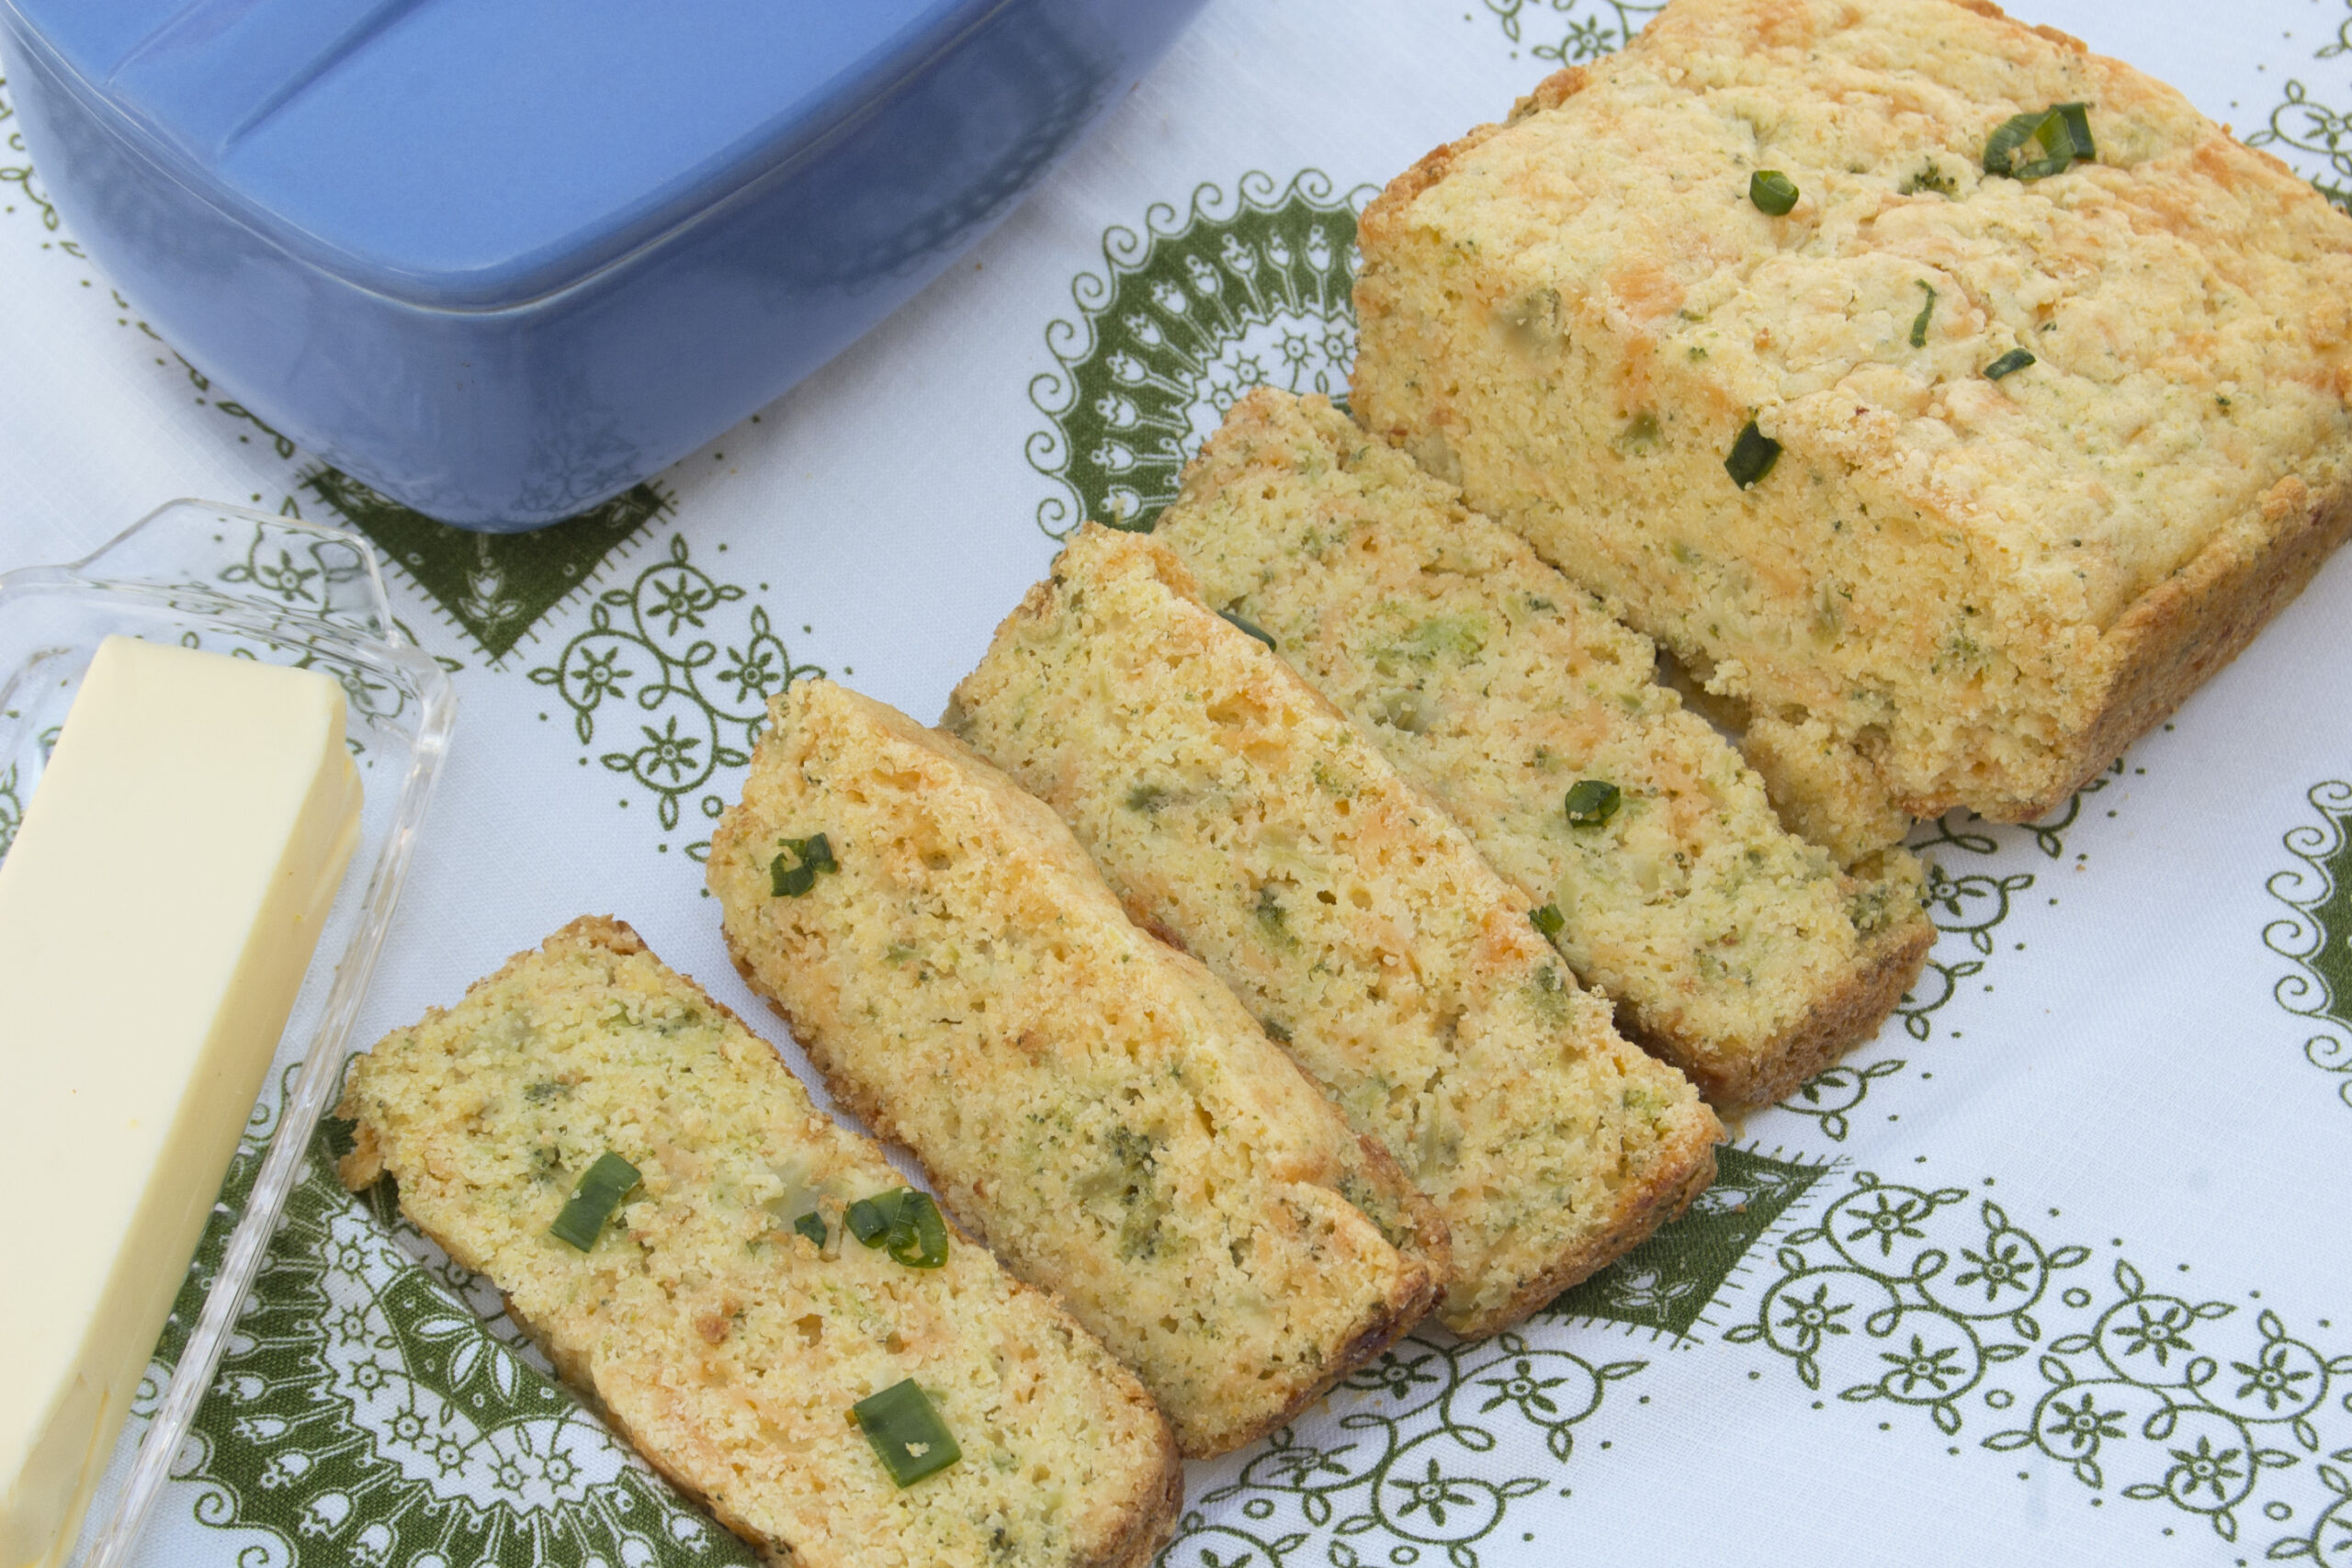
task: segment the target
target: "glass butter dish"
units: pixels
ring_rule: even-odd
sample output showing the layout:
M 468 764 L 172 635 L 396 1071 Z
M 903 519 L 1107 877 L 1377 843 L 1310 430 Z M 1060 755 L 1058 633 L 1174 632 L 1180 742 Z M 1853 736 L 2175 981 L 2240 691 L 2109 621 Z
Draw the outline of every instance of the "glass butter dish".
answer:
M 304 448 L 431 517 L 493 531 L 536 526 L 583 510 L 670 464 L 783 393 L 910 298 L 991 228 L 1136 85 L 1204 0 L 0 0 L 0 36 L 30 153 L 68 222 L 132 302 L 190 362 Z
M 354 1022 L 386 938 L 450 735 L 456 699 L 446 672 L 393 623 L 375 558 L 362 539 L 339 530 L 229 507 L 185 500 L 164 507 L 80 562 L 0 573 L 0 855 L 4 857 L 98 644 L 114 634 L 325 671 L 345 690 L 347 741 L 364 794 L 359 838 L 246 1128 L 276 1128 L 241 1213 L 216 1205 L 213 1224 L 233 1227 L 217 1269 L 193 1271 L 67 1561 L 89 1568 L 121 1568 L 185 1441 L 298 1177 L 310 1138 L 338 1084 Z

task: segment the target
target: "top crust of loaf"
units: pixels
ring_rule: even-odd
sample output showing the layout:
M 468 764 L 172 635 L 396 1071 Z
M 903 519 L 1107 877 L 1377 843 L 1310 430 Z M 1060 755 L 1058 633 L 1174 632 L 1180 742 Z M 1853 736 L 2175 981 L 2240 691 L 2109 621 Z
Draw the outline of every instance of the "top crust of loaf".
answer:
M 1462 824 L 1491 864 L 1566 920 L 1557 941 L 1581 976 L 1611 995 L 1626 1032 L 1691 1076 L 1719 1107 L 1770 1102 L 1876 1029 L 1916 974 L 1933 934 L 1917 897 L 1917 865 L 1898 850 L 1868 879 L 1841 874 L 1826 853 L 1786 832 L 1740 755 L 1654 678 L 1655 651 L 1505 529 L 1461 505 L 1458 495 L 1317 399 L 1258 389 L 1238 403 L 1187 471 L 1182 493 L 1153 530 L 1195 572 L 1206 601 L 1272 633 L 1282 655 Z M 1617 784 L 1623 804 L 1604 825 L 1577 827 L 1564 815 L 1563 794 L 1583 777 Z
M 1434 1201 L 1452 1231 L 1458 1276 L 1439 1314 L 1449 1329 L 1472 1337 L 1506 1326 L 1617 1256 L 1684 1204 L 1711 1178 L 1720 1126 L 1679 1074 L 1628 1046 L 1529 921 L 1530 901 L 1487 865 L 1457 826 L 1275 655 L 1203 605 L 1183 563 L 1156 540 L 1087 525 L 1003 626 L 978 669 L 957 687 L 947 724 L 1063 814 L 1138 919 L 1199 953 L 1339 1102 L 1358 1130 L 1384 1144 Z
M 1675 0 L 1625 51 L 1543 85 L 1504 126 L 1482 127 L 1401 175 L 1364 216 L 1357 299 L 1363 334 L 1351 406 L 1371 429 L 1402 445 L 1761 717 L 1800 726 L 1816 716 L 1869 758 L 1894 804 L 1926 816 L 1959 804 L 2009 819 L 2048 810 L 2232 652 L 2301 584 L 2352 522 L 2352 225 L 2277 161 L 2237 143 L 2170 88 L 2057 34 L 1954 0 Z M 1985 141 L 2011 115 L 2086 102 L 2099 157 L 2036 181 L 1986 175 Z M 1782 446 L 1776 469 L 1742 491 L 1721 466 L 1748 420 Z M 1747 198 L 1751 172 L 1782 170 L 1803 193 L 1788 217 L 1767 217 Z M 2013 348 L 2039 362 L 1995 382 L 1983 370 Z
M 662 965 L 624 923 L 581 919 L 355 1061 L 340 1114 L 358 1123 L 341 1176 L 355 1188 L 394 1175 L 403 1211 L 461 1263 L 488 1276 L 550 1359 L 652 1462 L 781 1568 L 1144 1568 L 1172 1525 L 1182 1482 L 1172 1433 L 1133 1377 L 1040 1292 L 1011 1280 L 981 1247 L 953 1234 L 944 1267 L 916 1269 L 839 1237 L 841 1204 L 902 1184 L 876 1146 L 823 1116 L 770 1047 L 689 980 Z M 854 1403 L 911 1376 L 929 1396 L 964 1450 L 962 1461 L 904 1490 L 896 1487 L 847 1414 Z M 643 1178 L 585 1255 L 548 1234 L 581 1172 L 608 1150 L 636 1165 Z M 813 1204 L 835 1234 L 826 1251 L 786 1227 Z
M 1074 1314 L 1142 1375 L 1193 1457 L 1226 1452 L 1272 1430 L 1410 1327 L 1437 1300 L 1449 1258 L 1442 1223 L 1385 1155 L 1362 1140 L 1199 963 L 1137 931 L 1059 818 L 958 742 L 843 687 L 802 682 L 775 699 L 742 795 L 715 831 L 707 872 L 739 967 L 788 1020 L 838 1098 L 921 1158 L 952 1213 L 984 1235 L 1013 1271 L 1058 1293 Z M 822 831 L 839 866 L 800 897 L 775 897 L 769 867 L 781 841 Z M 1400 1256 L 1382 1223 L 1418 1256 Z

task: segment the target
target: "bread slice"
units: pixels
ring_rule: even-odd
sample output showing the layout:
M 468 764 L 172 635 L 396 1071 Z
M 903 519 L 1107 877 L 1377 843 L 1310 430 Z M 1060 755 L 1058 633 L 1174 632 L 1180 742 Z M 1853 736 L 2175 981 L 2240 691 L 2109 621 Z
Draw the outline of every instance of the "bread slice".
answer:
M 1358 725 L 1404 776 L 1444 806 L 1494 867 L 1563 918 L 1554 942 L 1582 978 L 1611 998 L 1624 1032 L 1682 1069 L 1719 1108 L 1770 1103 L 1876 1030 L 1916 975 L 1935 933 L 1921 907 L 1917 859 L 1895 849 L 1857 877 L 1784 829 L 1740 755 L 1656 678 L 1653 645 L 1619 624 L 1511 533 L 1463 506 L 1456 493 L 1317 399 L 1260 389 L 1238 403 L 1187 471 L 1180 499 L 1159 516 L 1154 536 L 1185 560 L 1207 602 L 1269 632 L 1284 660 Z M 1619 791 L 1601 821 L 1572 822 L 1565 797 L 1580 782 Z
M 1447 1271 L 1443 1225 L 1380 1148 L 1363 1142 L 1201 964 L 1138 931 L 1055 814 L 959 744 L 836 683 L 799 682 L 774 701 L 739 803 L 715 830 L 707 873 L 739 968 L 783 1013 L 841 1101 L 919 1156 L 948 1207 L 1024 1279 L 1055 1290 L 1076 1317 L 1136 1370 L 1170 1416 L 1186 1454 L 1219 1454 L 1273 1429 L 1428 1312 Z M 804 888 L 775 870 L 798 863 L 788 844 L 822 833 L 832 866 Z
M 1142 1568 L 1169 1532 L 1181 1500 L 1182 1472 L 1170 1431 L 1133 1377 L 1042 1293 L 1012 1280 L 981 1247 L 951 1232 L 942 1267 L 911 1267 L 842 1236 L 842 1204 L 903 1186 L 877 1147 L 822 1115 L 773 1050 L 689 980 L 662 965 L 625 924 L 583 918 L 355 1061 L 340 1113 L 357 1124 L 341 1175 L 355 1188 L 393 1176 L 402 1210 L 458 1262 L 489 1277 L 556 1366 L 656 1466 L 781 1568 L 1000 1568 L 1006 1563 Z M 960 1460 L 900 1489 L 850 1416 L 853 1404 L 912 1379 L 961 1449 Z M 581 1252 L 549 1233 L 583 1171 L 608 1152 L 634 1164 L 642 1180 Z M 791 1227 L 813 1210 L 829 1228 L 823 1247 Z
M 1721 1128 L 1684 1077 L 1618 1037 L 1604 1000 L 1582 989 L 1531 922 L 1531 901 L 1487 866 L 1458 827 L 1276 656 L 1203 605 L 1182 564 L 1163 545 L 1088 525 L 1002 626 L 978 669 L 956 688 L 948 724 L 1064 814 L 1137 919 L 1198 953 L 1337 1100 L 1358 1129 L 1384 1145 L 1433 1201 L 1452 1232 L 1457 1274 L 1439 1313 L 1448 1328 L 1474 1337 L 1505 1327 L 1629 1247 L 1706 1185 Z
M 2303 584 L 2352 524 L 2352 222 L 2275 159 L 2244 147 L 2168 86 L 1976 0 L 1676 0 L 1622 53 L 1551 77 L 1501 125 L 1478 128 L 1396 179 L 1363 219 L 1351 412 L 1372 432 L 1407 449 L 1747 710 L 1777 795 L 1870 831 L 1962 806 L 2004 821 L 2047 813 L 2239 649 Z M 1784 217 L 1750 199 L 1751 179 L 1778 170 L 1799 192 Z M 2077 117 L 2096 156 L 2082 161 L 2066 118 L 2010 145 L 2062 107 Z

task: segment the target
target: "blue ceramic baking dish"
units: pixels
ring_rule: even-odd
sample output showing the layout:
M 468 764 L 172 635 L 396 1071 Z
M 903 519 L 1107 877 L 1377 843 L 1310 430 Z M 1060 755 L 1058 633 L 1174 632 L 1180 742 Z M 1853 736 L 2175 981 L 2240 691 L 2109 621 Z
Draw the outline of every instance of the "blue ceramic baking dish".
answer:
M 311 452 L 424 513 L 475 528 L 515 531 L 577 513 L 662 468 L 786 390 L 909 298 L 990 228 L 1122 96 L 1202 3 L 1184 0 L 0 0 L 10 84 L 40 175 L 78 234 L 148 320 L 208 376 Z

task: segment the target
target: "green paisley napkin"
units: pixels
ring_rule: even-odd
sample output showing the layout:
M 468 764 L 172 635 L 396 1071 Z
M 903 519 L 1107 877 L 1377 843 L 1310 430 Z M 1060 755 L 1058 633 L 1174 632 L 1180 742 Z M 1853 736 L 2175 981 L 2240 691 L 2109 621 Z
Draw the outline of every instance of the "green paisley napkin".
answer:
M 2242 660 L 2050 821 L 2020 829 L 1955 818 L 1920 829 L 1941 935 L 1921 980 L 1874 1043 L 1746 1124 L 1691 1213 L 1513 1333 L 1476 1347 L 1419 1334 L 1265 1445 L 1192 1471 L 1177 1568 L 1389 1564 L 1982 1562 L 1989 1549 L 2035 1562 L 2352 1563 L 2352 695 L 2342 677 L 2352 563 L 2337 562 Z M 380 548 L 405 626 L 452 670 L 464 705 L 458 745 L 360 1034 L 405 1021 L 580 912 L 615 912 L 749 1018 L 763 1019 L 727 964 L 698 865 L 771 693 L 824 671 L 927 717 L 1079 519 L 1141 519 L 1167 502 L 1185 457 L 1248 386 L 1344 392 L 1356 215 L 1382 181 L 1556 68 L 1618 48 L 1655 8 L 1604 0 L 1404 0 L 1307 6 L 1214 6 L 1103 131 L 967 262 L 806 386 L 650 483 L 548 532 L 498 539 L 432 525 L 300 451 L 172 352 L 78 245 L 0 104 L 0 566 L 73 558 L 171 496 L 192 493 L 356 526 Z M 558 1387 L 488 1291 L 374 1200 L 341 1191 L 334 1123 L 313 1136 L 311 1162 L 141 1555 L 150 1564 L 627 1565 L 752 1561 Z M 2135 61 L 2352 204 L 2352 4 L 2345 0 L 2048 0 L 2033 15 Z M 307 568 L 223 538 L 221 577 L 299 602 Z M 275 1112 L 262 1107 L 182 1306 L 208 1278 Z M 0 775 L 0 851 L 22 811 L 16 780 Z M 158 1348 L 148 1405 L 178 1350 L 176 1325 Z

